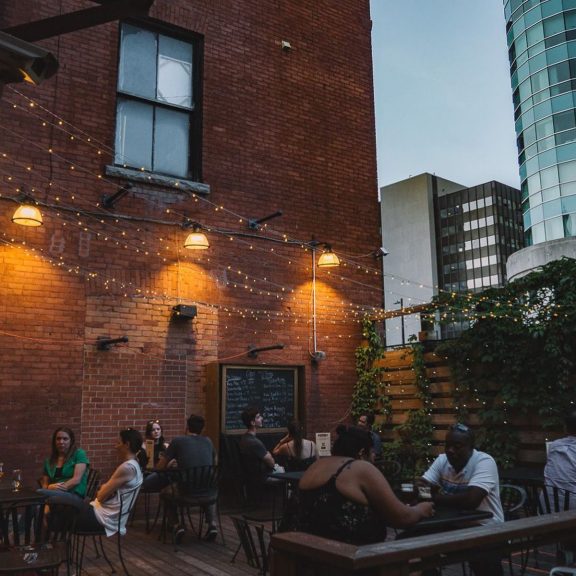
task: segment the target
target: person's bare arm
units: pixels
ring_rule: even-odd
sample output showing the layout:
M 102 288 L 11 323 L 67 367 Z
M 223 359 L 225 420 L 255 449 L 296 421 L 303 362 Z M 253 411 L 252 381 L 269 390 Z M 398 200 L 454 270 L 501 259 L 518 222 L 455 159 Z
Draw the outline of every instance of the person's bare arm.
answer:
M 96 495 L 99 502 L 104 502 L 113 496 L 117 491 L 120 488 L 135 477 L 135 472 L 132 467 L 122 466 L 122 467 L 117 468 L 109 480 L 100 487 Z
M 165 469 L 168 465 L 169 461 L 165 454 L 161 454 L 159 458 L 159 460 L 155 467 L 160 470 L 161 470 Z
M 378 469 L 373 466 L 366 466 L 364 470 L 358 470 L 357 475 L 363 492 L 369 502 L 384 519 L 387 524 L 395 528 L 403 528 L 416 523 L 423 518 L 433 515 L 434 508 L 432 503 L 428 502 L 420 503 L 414 506 L 408 506 L 400 501 L 395 495 L 388 482 Z
M 72 478 L 60 483 L 58 489 L 68 491 L 72 490 L 75 487 L 80 484 L 87 468 L 87 463 L 77 463 L 74 467 L 74 472 Z
M 270 453 L 271 452 L 266 452 L 266 453 L 262 460 L 269 468 L 273 469 L 275 465 L 275 461 L 273 457 Z
M 287 434 L 281 439 L 279 441 L 273 449 L 272 452 L 273 456 L 277 456 L 284 453 L 286 450 L 286 444 L 291 441 L 291 437 Z
M 469 486 L 454 494 L 444 494 L 440 491 L 433 493 L 433 499 L 436 504 L 466 510 L 474 510 L 478 508 L 487 493 L 484 489 L 474 486 Z

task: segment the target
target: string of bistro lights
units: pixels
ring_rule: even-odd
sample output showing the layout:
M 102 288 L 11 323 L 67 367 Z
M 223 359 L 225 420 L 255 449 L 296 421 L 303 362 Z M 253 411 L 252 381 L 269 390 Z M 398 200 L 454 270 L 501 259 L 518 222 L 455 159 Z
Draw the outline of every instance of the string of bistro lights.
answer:
M 65 269 L 69 272 L 82 276 L 90 280 L 100 280 L 103 284 L 105 289 L 117 295 L 118 290 L 123 297 L 138 298 L 147 298 L 153 300 L 164 300 L 177 301 L 178 297 L 167 293 L 150 290 L 143 291 L 130 281 L 119 281 L 113 276 L 106 277 L 105 274 L 88 270 L 76 264 L 70 265 L 62 257 L 55 259 L 45 254 L 43 248 L 28 248 L 25 242 L 20 242 L 21 247 L 28 253 L 33 252 L 36 257 L 42 258 L 55 266 Z M 199 301 L 192 301 L 193 304 L 210 307 L 222 311 L 230 316 L 235 312 L 245 318 L 249 317 L 256 320 L 264 319 L 268 321 L 277 320 L 281 322 L 292 319 L 297 322 L 309 323 L 310 319 L 307 315 L 300 315 L 293 312 L 256 309 L 229 305 L 217 305 Z M 343 323 L 345 320 L 336 315 L 327 315 L 324 320 L 333 324 Z M 8 239 L 5 231 L 0 241 L 5 244 L 10 245 L 20 244 L 13 238 Z M 359 310 L 352 313 L 357 319 L 363 317 L 365 311 Z
M 358 283 L 357 281 L 353 281 L 366 288 L 372 289 L 373 290 L 375 289 L 373 285 L 367 285 L 363 283 Z M 373 272 L 377 274 L 378 274 L 378 271 L 376 270 L 366 270 L 366 272 Z M 346 280 L 346 278 L 342 276 L 340 277 L 342 280 Z M 217 209 L 223 207 L 216 207 Z M 65 159 L 64 160 L 68 162 L 70 162 Z M 73 164 L 72 167 L 74 167 Z M 286 238 L 285 235 L 284 238 Z
M 362 286 L 371 290 L 380 290 L 372 285 L 367 285 L 350 279 L 346 279 L 344 276 L 340 276 L 340 280 L 347 280 L 351 282 L 354 282 Z M 407 296 L 406 298 L 408 302 L 416 301 L 425 302 L 425 299 L 414 298 L 414 296 Z M 379 274 L 379 270 L 365 268 L 365 273 L 373 273 L 377 275 Z M 394 291 L 388 291 L 386 292 L 398 296 L 405 296 L 404 294 Z M 29 103 L 32 108 L 36 105 L 32 100 L 22 95 Z M 84 132 L 83 134 L 86 135 L 86 140 L 91 143 L 92 142 L 92 138 Z M 66 123 L 60 118 L 58 118 L 58 125 L 61 126 Z M 57 118 L 57 117 L 46 109 L 41 107 L 46 112 Z M 214 205 L 216 210 L 220 209 L 224 209 L 224 207 Z M 67 132 L 70 138 L 74 138 L 74 134 Z M 364 255 L 358 257 L 363 257 L 374 255 L 372 253 Z M 357 265 L 358 269 L 360 267 L 356 262 L 352 262 L 353 265 Z M 97 150 L 100 155 L 102 150 Z M 14 90 L 17 94 L 22 94 L 15 90 Z M 240 216 L 240 223 L 242 221 L 242 217 Z M 407 284 L 411 281 L 406 280 Z M 287 238 L 284 234 L 285 241 Z M 113 153 L 110 149 L 109 153 Z M 234 216 L 239 216 L 235 213 Z M 424 286 L 420 285 L 421 289 Z M 195 199 L 197 202 L 197 197 Z
M 207 203 L 216 211 L 226 212 L 239 219 L 239 223 L 248 221 L 248 219 L 228 210 L 223 206 L 219 206 L 204 197 L 193 194 L 193 199 L 197 202 L 200 200 Z M 351 308 L 355 306 L 357 311 L 361 311 L 365 314 L 368 313 L 376 319 L 388 313 L 380 308 L 357 305 L 350 304 Z M 267 227 L 267 232 L 276 234 L 286 242 L 290 242 L 299 245 L 306 250 L 310 249 L 309 243 L 298 240 L 294 238 L 290 238 L 286 235 L 272 230 Z M 381 273 L 379 270 L 358 264 L 355 260 L 343 258 L 342 254 L 340 260 L 344 262 L 344 267 L 349 263 L 359 269 L 363 269 L 367 274 L 370 273 L 377 275 Z M 396 275 L 391 275 L 383 274 L 393 279 L 400 280 L 401 284 L 416 286 L 420 288 L 433 289 L 438 290 L 438 287 L 427 286 L 410 280 L 405 278 L 401 278 Z M 43 121 L 44 126 L 50 125 L 55 126 L 60 129 L 64 126 L 73 126 L 41 106 L 40 108 L 48 113 L 53 117 L 58 119 L 57 124 Z M 366 289 L 380 291 L 381 289 L 371 284 L 365 284 L 338 274 L 337 277 L 342 281 L 347 281 L 359 285 Z M 117 188 L 121 188 L 114 182 L 108 181 L 99 174 L 97 175 L 92 174 L 87 170 L 79 167 L 86 173 L 102 181 L 103 180 Z M 117 223 L 127 218 L 122 216 L 115 216 L 104 210 L 103 215 L 113 219 Z M 80 131 L 85 138 L 84 141 L 94 147 L 97 142 L 84 132 Z M 29 108 L 32 109 L 39 105 L 35 103 L 29 98 L 14 90 L 15 93 L 25 98 L 29 101 Z M 58 156 L 69 165 L 71 170 L 76 169 L 77 165 L 62 156 Z M 230 231 L 227 232 L 206 226 L 206 231 L 215 230 L 220 233 L 238 234 Z M 419 299 L 411 295 L 407 297 L 408 302 L 420 300 L 425 303 L 426 299 Z M 68 207 L 67 210 L 78 210 L 78 215 L 82 214 L 86 215 L 88 213 L 74 208 Z M 248 288 L 246 284 L 236 283 L 232 283 L 232 286 Z M 183 218 L 187 217 L 173 210 L 168 210 L 166 212 L 176 214 Z M 77 137 L 73 132 L 66 132 L 71 139 L 76 139 Z M 122 237 L 122 241 L 125 242 L 126 231 L 120 230 Z M 356 258 L 363 258 L 372 255 L 372 253 L 356 256 Z M 273 248 L 269 250 L 278 258 L 279 254 Z M 70 197 L 72 201 L 76 201 L 75 195 L 70 191 Z M 173 225 L 182 225 L 178 222 L 161 222 Z M 403 294 L 395 291 L 389 291 L 390 294 L 401 295 Z M 81 221 L 77 224 L 87 230 L 86 226 Z M 97 154 L 101 156 L 102 150 L 97 146 Z M 98 238 L 102 234 L 94 229 L 94 231 Z M 433 312 L 428 315 L 431 318 L 436 317 L 435 313 Z M 105 221 L 102 217 L 98 222 L 102 225 Z M 463 309 L 458 313 L 467 312 L 466 308 L 461 308 Z M 32 167 L 26 167 L 29 173 L 32 171 Z M 23 110 L 30 111 L 25 107 L 19 107 Z M 228 238 L 239 240 L 231 235 Z M 99 209 L 101 205 L 97 204 L 95 208 Z M 440 318 L 445 319 L 449 317 L 445 315 Z M 157 252 L 157 255 L 162 257 L 161 252 Z M 35 143 L 28 141 L 31 145 L 35 145 Z M 283 290 L 289 289 L 289 287 L 283 287 Z M 49 153 L 53 154 L 53 150 L 49 150 Z M 117 246 L 121 242 L 116 240 Z M 52 187 L 52 182 L 49 182 L 49 186 Z M 15 103 L 12 107 L 18 107 Z M 249 248 L 254 249 L 253 244 Z M 244 274 L 240 270 L 238 274 Z M 253 282 L 258 281 L 254 277 Z M 487 315 L 480 315 L 479 317 L 484 317 Z M 134 220 L 142 220 L 140 219 L 134 218 Z M 159 238 L 161 242 L 164 238 Z M 257 279 L 263 281 L 267 279 Z M 56 200 L 60 201 L 59 196 Z M 139 227 L 138 231 L 143 230 Z M 18 137 L 21 135 L 14 134 Z M 127 247 L 126 242 L 124 247 Z M 135 249 L 140 251 L 140 248 Z
M 77 131 L 81 134 L 86 137 L 86 141 L 91 144 L 94 142 L 107 149 L 112 154 L 112 150 L 101 143 L 98 142 L 85 132 L 72 125 L 43 107 L 37 104 L 31 99 L 19 92 L 14 88 L 11 89 L 20 96 L 26 99 L 30 108 L 38 106 L 44 111 L 53 117 L 58 120 L 58 126 L 62 127 L 66 125 L 72 126 Z M 405 283 L 408 285 L 417 285 L 421 288 L 434 289 L 443 292 L 436 286 L 425 286 L 404 278 L 396 278 L 401 280 L 401 284 Z M 204 201 L 208 202 L 214 206 L 216 210 L 220 209 L 225 210 L 224 206 L 217 206 L 206 199 L 202 198 Z M 427 300 L 415 298 L 413 295 L 407 297 L 407 301 L 418 300 L 424 302 Z M 356 259 L 373 255 L 373 253 L 368 253 L 368 254 L 356 256 Z M 387 293 L 403 296 L 403 294 L 395 291 L 387 291 Z M 377 289 L 372 285 L 364 285 L 364 287 L 372 290 Z M 370 270 L 366 269 L 365 272 L 373 272 L 378 275 L 379 271 L 374 269 Z M 235 217 L 239 217 L 241 222 L 246 219 L 233 212 Z M 75 136 L 72 132 L 68 132 L 69 137 L 73 139 Z M 340 280 L 346 280 L 346 277 L 340 276 Z M 432 313 L 427 316 L 433 317 L 435 313 Z M 198 202 L 198 197 L 195 197 L 195 201 Z M 102 150 L 97 150 L 100 155 Z M 389 276 L 394 279 L 394 274 Z M 287 238 L 284 234 L 283 238 Z M 27 108 L 22 108 L 27 111 Z M 357 264 L 355 261 L 353 264 Z

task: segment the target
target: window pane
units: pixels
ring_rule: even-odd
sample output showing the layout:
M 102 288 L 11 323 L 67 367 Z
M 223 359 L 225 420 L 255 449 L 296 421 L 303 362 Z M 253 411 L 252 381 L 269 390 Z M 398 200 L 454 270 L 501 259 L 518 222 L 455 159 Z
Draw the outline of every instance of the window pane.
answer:
M 532 242 L 535 244 L 541 243 L 545 241 L 545 234 L 544 225 L 545 224 L 541 223 L 532 227 L 531 232 L 532 230 Z
M 531 46 L 544 39 L 543 27 L 542 23 L 538 23 L 530 28 L 526 31 L 528 46 Z
M 150 170 L 152 166 L 151 158 L 152 140 L 153 108 L 147 104 L 119 99 L 117 107 L 117 121 L 115 151 L 115 163 L 128 166 Z
M 549 78 L 550 84 L 554 84 L 568 80 L 570 77 L 570 68 L 569 63 L 566 61 L 551 66 L 549 69 Z
M 559 186 L 555 186 L 542 191 L 542 198 L 543 202 L 545 202 L 556 199 L 560 196 L 560 188 Z
M 569 161 L 571 162 L 564 163 L 559 165 L 560 182 L 563 183 L 572 181 L 576 180 L 576 161 Z
M 154 171 L 175 175 L 184 178 L 188 176 L 189 137 L 189 117 L 187 113 L 157 108 L 154 141 Z
M 155 98 L 156 70 L 156 41 L 155 34 L 130 25 L 124 24 L 122 28 L 120 65 L 119 70 L 119 90 L 147 98 Z
M 542 170 L 540 174 L 541 178 L 541 187 L 544 189 L 558 184 L 558 171 L 556 166 L 552 166 L 552 167 Z
M 159 36 L 159 42 L 157 99 L 174 105 L 192 108 L 192 45 L 188 43 L 164 36 Z
M 546 37 L 551 36 L 564 30 L 564 20 L 562 14 L 558 14 L 554 16 L 543 21 L 544 29 L 544 34 Z
M 545 222 L 546 236 L 546 240 L 552 240 L 556 239 L 563 238 L 564 234 L 564 229 L 562 217 L 558 217 L 553 219 L 552 219 Z
M 556 216 L 560 216 L 562 213 L 561 199 L 557 199 L 550 202 L 543 204 L 543 210 L 544 218 L 547 219 L 552 218 Z
M 565 237 L 576 236 L 576 214 L 572 214 L 563 217 L 564 225 Z

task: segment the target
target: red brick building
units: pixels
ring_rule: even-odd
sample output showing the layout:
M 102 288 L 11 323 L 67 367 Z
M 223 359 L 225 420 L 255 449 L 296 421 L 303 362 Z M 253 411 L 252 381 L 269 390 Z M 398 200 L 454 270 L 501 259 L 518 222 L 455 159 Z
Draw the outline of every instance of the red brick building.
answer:
M 21 467 L 29 477 L 36 477 L 49 450 L 50 434 L 58 424 L 73 427 L 95 466 L 106 472 L 112 468 L 111 452 L 119 427 L 143 428 L 148 419 L 160 418 L 168 439 L 181 432 L 188 412 L 212 413 L 206 402 L 206 369 L 215 362 L 302 366 L 305 422 L 309 433 L 331 430 L 347 413 L 355 380 L 354 350 L 360 341 L 359 317 L 382 302 L 378 261 L 366 256 L 380 245 L 376 176 L 369 0 L 301 0 L 264 2 L 255 0 L 156 0 L 147 18 L 112 22 L 38 41 L 59 59 L 59 73 L 38 87 L 15 83 L 5 88 L 0 107 L 3 138 L 0 143 L 0 383 L 2 442 L 0 457 L 6 468 Z M 64 0 L 60 3 L 8 0 L 0 4 L 0 30 L 96 5 L 88 0 Z M 316 269 L 316 329 L 314 333 L 310 240 L 328 241 L 342 260 L 341 268 Z M 45 225 L 34 228 L 18 226 L 10 221 L 22 186 L 39 202 Z M 186 250 L 182 245 L 189 232 L 180 226 L 187 218 L 202 225 L 211 245 L 207 251 Z M 197 306 L 195 319 L 174 320 L 172 307 L 178 303 Z M 99 351 L 97 339 L 127 336 L 129 342 Z M 248 347 L 278 344 L 285 347 L 248 358 Z M 247 223 L 278 211 L 284 213 L 257 230 Z M 132 187 L 106 209 L 102 203 L 128 184 Z M 327 358 L 313 363 L 314 342 Z

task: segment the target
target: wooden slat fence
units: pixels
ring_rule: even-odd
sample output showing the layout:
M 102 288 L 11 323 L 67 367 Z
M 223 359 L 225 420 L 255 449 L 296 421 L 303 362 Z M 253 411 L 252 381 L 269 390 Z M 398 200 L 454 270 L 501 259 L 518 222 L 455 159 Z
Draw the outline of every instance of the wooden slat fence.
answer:
M 406 421 L 409 410 L 422 408 L 422 402 L 417 396 L 416 378 L 412 363 L 413 352 L 411 347 L 388 350 L 378 364 L 383 370 L 382 378 L 383 391 L 391 398 L 392 414 L 391 422 L 385 424 L 382 416 L 377 416 L 377 423 L 382 425 L 382 437 L 386 440 L 392 440 L 394 436 L 393 428 Z M 442 445 L 447 427 L 458 420 L 454 402 L 454 383 L 447 361 L 430 350 L 424 356 L 433 402 L 432 421 L 435 429 L 433 450 L 435 454 L 441 453 L 443 449 Z M 519 434 L 520 442 L 518 457 L 518 464 L 533 465 L 545 463 L 545 442 L 561 436 L 560 431 L 553 433 L 541 429 L 537 418 L 515 416 L 511 420 Z M 474 403 L 469 403 L 467 407 L 469 411 L 468 424 L 475 426 L 479 424 Z

